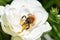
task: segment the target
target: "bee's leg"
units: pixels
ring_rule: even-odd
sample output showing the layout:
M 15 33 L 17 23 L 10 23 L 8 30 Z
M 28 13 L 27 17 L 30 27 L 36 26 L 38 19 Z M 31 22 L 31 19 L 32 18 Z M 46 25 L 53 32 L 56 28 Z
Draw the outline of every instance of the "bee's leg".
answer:
M 28 28 L 26 28 L 27 31 L 30 27 L 30 24 L 28 24 Z

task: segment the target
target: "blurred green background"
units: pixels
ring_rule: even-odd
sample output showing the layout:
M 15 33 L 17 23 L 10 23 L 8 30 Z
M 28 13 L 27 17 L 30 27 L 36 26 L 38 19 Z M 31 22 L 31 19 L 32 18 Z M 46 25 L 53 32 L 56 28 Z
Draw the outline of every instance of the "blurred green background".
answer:
M 52 28 L 53 29 L 49 32 L 48 33 L 53 40 L 60 40 L 60 16 L 57 15 L 60 15 L 60 0 L 37 0 L 40 1 L 43 6 L 49 14 L 49 17 L 47 21 L 49 22 Z M 1 28 L 1 22 L 0 25 L 0 40 L 10 40 L 11 38 L 11 36 L 7 34 L 4 33 Z M 5 6 L 6 4 L 10 4 L 13 0 L 0 0 L 0 5 Z M 42 40 L 45 40 L 47 40 L 43 38 L 45 37 L 42 37 Z

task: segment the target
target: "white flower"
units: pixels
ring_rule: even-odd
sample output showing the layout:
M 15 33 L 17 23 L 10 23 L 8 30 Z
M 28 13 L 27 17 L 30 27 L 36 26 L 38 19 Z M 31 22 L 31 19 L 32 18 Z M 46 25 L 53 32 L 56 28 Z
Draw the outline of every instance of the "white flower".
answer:
M 0 14 L 4 14 L 1 16 L 2 21 L 1 22 L 3 31 L 8 34 L 12 35 L 12 37 L 13 35 L 12 40 L 21 40 L 19 39 L 24 40 L 35 40 L 39 38 L 44 32 L 51 30 L 51 28 L 48 22 L 46 21 L 48 17 L 48 14 L 42 6 L 41 3 L 40 3 L 36 0 L 15 0 L 9 5 L 4 6 L 6 7 L 1 8 L 3 6 L 0 7 L 1 9 L 0 10 L 1 11 Z M 4 10 L 1 10 L 2 8 Z

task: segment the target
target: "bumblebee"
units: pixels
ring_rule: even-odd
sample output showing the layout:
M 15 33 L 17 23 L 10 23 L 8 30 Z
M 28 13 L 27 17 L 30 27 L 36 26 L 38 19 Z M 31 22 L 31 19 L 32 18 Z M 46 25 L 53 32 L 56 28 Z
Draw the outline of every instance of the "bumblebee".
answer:
M 24 29 L 28 30 L 30 27 L 30 26 L 34 24 L 35 20 L 35 16 L 33 15 L 28 15 L 28 16 L 27 18 L 24 14 L 24 17 L 23 15 L 20 21 L 20 23 L 23 28 Z M 26 18 L 25 19 L 25 20 L 22 19 Z

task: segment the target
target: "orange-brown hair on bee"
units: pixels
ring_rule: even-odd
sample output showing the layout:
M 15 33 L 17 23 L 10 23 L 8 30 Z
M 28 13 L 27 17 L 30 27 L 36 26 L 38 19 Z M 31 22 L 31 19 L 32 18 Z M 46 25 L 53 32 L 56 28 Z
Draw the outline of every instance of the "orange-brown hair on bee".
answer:
M 29 15 L 28 17 L 30 20 L 32 25 L 33 24 L 34 24 L 36 20 L 35 16 L 33 15 Z

